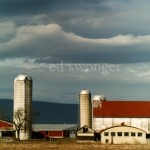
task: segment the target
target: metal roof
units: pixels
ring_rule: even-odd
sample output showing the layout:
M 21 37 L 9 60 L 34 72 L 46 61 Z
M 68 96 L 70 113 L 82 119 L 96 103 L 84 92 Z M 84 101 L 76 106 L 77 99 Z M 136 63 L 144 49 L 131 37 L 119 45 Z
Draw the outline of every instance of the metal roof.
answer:
M 97 107 L 93 107 L 93 117 L 131 117 L 129 118 L 138 117 L 143 117 L 141 118 L 146 117 L 144 118 L 150 117 L 150 101 L 102 101 L 101 105 L 100 105 Z
M 24 73 L 20 74 L 15 78 L 15 82 L 17 80 L 32 80 L 32 77 Z
M 77 125 L 75 124 L 33 124 L 32 127 L 33 130 L 36 131 L 55 131 L 70 130 L 77 130 Z
M 93 99 L 91 100 L 106 100 L 106 97 L 104 95 L 100 94 L 101 95 L 94 95 Z
M 101 133 L 110 129 L 117 128 L 125 128 L 123 127 L 129 128 L 133 128 L 141 131 L 146 133 L 147 132 L 139 128 L 133 126 L 123 125 L 118 125 L 120 126 L 115 126 L 109 127 L 105 129 L 103 129 L 99 132 Z
M 91 94 L 91 92 L 87 89 L 83 89 L 85 90 L 81 90 L 80 94 Z

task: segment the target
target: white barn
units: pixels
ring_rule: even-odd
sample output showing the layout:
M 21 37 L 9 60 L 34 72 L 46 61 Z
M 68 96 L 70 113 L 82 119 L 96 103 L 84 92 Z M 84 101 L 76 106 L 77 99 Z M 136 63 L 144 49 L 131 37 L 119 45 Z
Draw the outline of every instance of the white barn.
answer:
M 145 131 L 149 136 L 150 132 L 150 102 L 148 101 L 109 101 L 93 100 L 92 103 L 92 130 L 93 128 L 96 132 L 100 132 L 105 129 L 116 126 L 120 126 L 122 124 L 126 124 L 124 125 L 135 127 Z

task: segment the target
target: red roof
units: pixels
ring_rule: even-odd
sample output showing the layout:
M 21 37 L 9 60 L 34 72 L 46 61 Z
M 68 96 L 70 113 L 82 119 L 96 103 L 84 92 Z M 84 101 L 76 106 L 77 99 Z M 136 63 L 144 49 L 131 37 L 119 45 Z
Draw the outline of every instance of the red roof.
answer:
M 96 107 L 93 107 L 93 117 L 132 117 L 130 118 L 135 117 L 150 117 L 150 101 L 102 101 L 101 104 Z

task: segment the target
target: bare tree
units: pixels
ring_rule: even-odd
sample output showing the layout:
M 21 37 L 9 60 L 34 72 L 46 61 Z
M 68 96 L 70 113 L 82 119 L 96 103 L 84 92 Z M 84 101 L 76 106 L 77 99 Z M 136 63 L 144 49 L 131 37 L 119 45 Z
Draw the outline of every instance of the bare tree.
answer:
M 26 111 L 24 110 L 26 109 L 21 108 L 20 109 L 16 109 L 18 110 L 14 112 L 13 121 L 14 126 L 16 131 L 17 137 L 17 138 L 20 142 L 20 134 L 21 130 L 25 130 L 26 132 L 26 126 L 28 129 L 29 124 L 26 124 L 26 122 L 30 123 L 34 121 L 35 121 L 40 117 L 40 113 L 36 111 L 33 111 L 32 114 L 32 121 L 30 122 L 30 113 Z
M 17 136 L 17 138 L 20 142 L 20 131 L 24 129 L 24 124 L 27 118 L 28 118 L 25 113 L 23 109 L 22 108 L 18 109 L 18 110 L 14 112 L 14 116 L 13 123 L 16 130 Z

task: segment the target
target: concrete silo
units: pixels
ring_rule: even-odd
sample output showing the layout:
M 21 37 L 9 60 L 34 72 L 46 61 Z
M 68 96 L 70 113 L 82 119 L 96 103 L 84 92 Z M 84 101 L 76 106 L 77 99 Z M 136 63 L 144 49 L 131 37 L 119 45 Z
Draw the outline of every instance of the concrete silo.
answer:
M 106 97 L 102 94 L 98 95 L 94 95 L 92 99 L 92 100 L 105 101 L 106 101 Z
M 31 139 L 32 129 L 32 78 L 26 74 L 21 74 L 17 76 L 14 81 L 14 114 L 13 119 L 16 123 L 17 121 L 15 115 L 18 110 L 22 110 L 22 113 L 24 117 L 23 119 L 24 119 L 23 125 L 21 130 L 20 131 L 20 140 L 26 140 Z
M 79 112 L 80 116 L 79 114 L 80 118 L 80 128 L 86 125 L 89 127 L 91 127 L 91 94 L 89 90 L 83 90 L 80 92 L 79 99 L 80 103 L 79 105 L 80 109 L 79 107 L 80 112 L 79 110 L 80 114 Z
M 102 94 L 98 95 L 94 95 L 92 99 L 92 108 L 95 107 L 97 107 L 101 106 L 101 102 L 104 101 L 106 101 L 106 97 Z
M 96 120 L 93 116 L 93 112 L 95 108 L 100 107 L 102 107 L 102 102 L 105 101 L 106 101 L 106 97 L 102 94 L 98 95 L 94 95 L 92 99 L 92 129 L 96 130 L 95 129 L 97 124 L 99 124 L 98 122 L 96 125 Z

